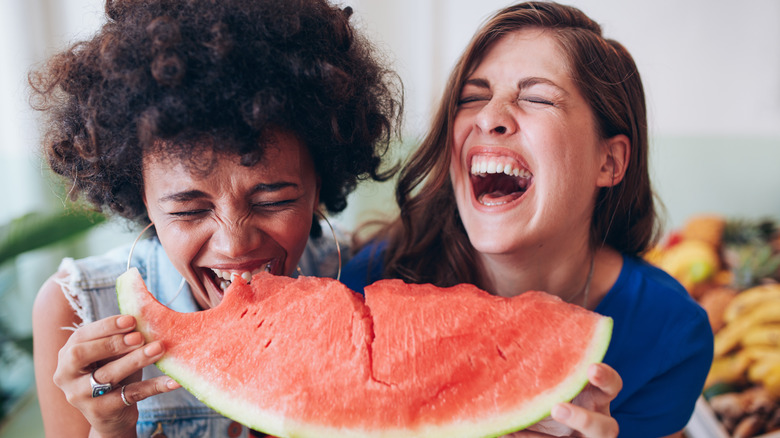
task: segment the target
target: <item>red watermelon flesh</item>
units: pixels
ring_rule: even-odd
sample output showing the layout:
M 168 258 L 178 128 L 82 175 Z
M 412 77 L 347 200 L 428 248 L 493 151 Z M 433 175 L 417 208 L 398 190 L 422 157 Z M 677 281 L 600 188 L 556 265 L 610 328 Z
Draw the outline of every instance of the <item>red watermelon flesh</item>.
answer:
M 121 313 L 134 315 L 146 340 L 162 340 L 167 352 L 157 365 L 210 407 L 254 429 L 282 437 L 492 437 L 519 430 L 547 416 L 553 404 L 573 398 L 587 384 L 586 367 L 603 359 L 611 334 L 612 320 L 540 292 L 527 292 L 513 298 L 496 297 L 467 284 L 445 289 L 429 285 L 410 285 L 397 280 L 383 280 L 365 288 L 365 299 L 334 280 L 309 277 L 295 279 L 258 273 L 249 285 L 237 279 L 226 292 L 223 302 L 213 309 L 192 313 L 178 313 L 164 307 L 148 293 L 138 272 L 131 268 L 117 283 Z

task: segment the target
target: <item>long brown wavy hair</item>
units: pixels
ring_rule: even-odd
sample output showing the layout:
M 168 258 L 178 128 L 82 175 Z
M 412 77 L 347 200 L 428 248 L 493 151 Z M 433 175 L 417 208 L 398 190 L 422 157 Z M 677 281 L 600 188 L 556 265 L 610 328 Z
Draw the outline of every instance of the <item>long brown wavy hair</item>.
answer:
M 452 72 L 430 130 L 419 148 L 402 168 L 396 190 L 396 199 L 401 215 L 376 237 L 388 241 L 383 275 L 387 278 L 399 278 L 412 282 L 447 286 L 459 283 L 479 283 L 481 267 L 459 217 L 449 176 L 449 166 L 452 148 L 451 131 L 459 95 L 465 81 L 478 65 L 489 48 L 506 34 L 527 28 L 545 29 L 554 36 L 567 59 L 571 75 L 594 113 L 598 132 L 603 139 L 624 133 L 631 141 L 630 159 L 624 179 L 614 186 L 600 189 L 593 212 L 590 239 L 593 248 L 606 244 L 626 254 L 640 254 L 656 241 L 659 230 L 648 170 L 648 140 L 645 99 L 642 83 L 634 61 L 626 49 L 616 41 L 604 38 L 600 26 L 578 9 L 550 2 L 525 2 L 500 10 L 481 27 L 469 44 Z

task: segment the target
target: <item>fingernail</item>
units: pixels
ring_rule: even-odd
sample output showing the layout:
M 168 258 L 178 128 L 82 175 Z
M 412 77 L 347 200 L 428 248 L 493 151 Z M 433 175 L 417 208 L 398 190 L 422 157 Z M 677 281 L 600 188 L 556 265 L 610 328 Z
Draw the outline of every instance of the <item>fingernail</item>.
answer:
M 176 389 L 181 387 L 179 383 L 172 379 L 171 379 L 166 382 L 166 387 L 169 389 Z
M 121 329 L 123 329 L 128 328 L 133 326 L 135 322 L 134 317 L 133 317 L 129 315 L 124 315 L 119 317 L 116 321 L 117 327 Z
M 123 341 L 124 339 L 124 342 L 127 346 L 131 346 L 140 344 L 143 340 L 142 335 L 138 332 L 133 332 L 124 336 Z
M 160 343 L 153 343 L 148 345 L 148 346 L 144 348 L 144 352 L 148 357 L 152 357 L 157 355 L 161 353 L 162 351 L 162 347 Z
M 568 419 L 571 415 L 571 410 L 568 406 L 559 404 L 554 406 L 551 413 L 552 417 L 556 420 L 564 420 Z

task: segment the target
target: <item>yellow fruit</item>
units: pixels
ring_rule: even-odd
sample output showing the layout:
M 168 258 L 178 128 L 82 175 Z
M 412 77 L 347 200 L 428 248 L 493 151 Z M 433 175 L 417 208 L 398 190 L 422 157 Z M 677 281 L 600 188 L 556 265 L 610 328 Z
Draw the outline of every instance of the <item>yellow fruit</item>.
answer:
M 780 301 L 771 301 L 755 307 L 744 314 L 740 315 L 735 319 L 727 323 L 719 332 L 715 334 L 714 348 L 716 357 L 720 357 L 738 345 L 743 337 L 754 327 L 762 324 L 771 323 L 780 323 Z M 735 298 L 732 303 L 738 299 Z
M 780 364 L 776 364 L 770 368 L 762 380 L 762 384 L 765 389 L 773 396 L 780 399 Z
M 707 280 L 715 274 L 719 270 L 720 261 L 718 253 L 715 247 L 701 240 L 683 240 L 667 250 L 657 265 L 687 287 Z
M 764 324 L 755 326 L 746 332 L 741 341 L 742 346 L 761 345 L 765 345 L 769 346 L 780 347 L 780 324 Z
M 751 382 L 760 383 L 766 379 L 769 374 L 771 374 L 776 367 L 780 366 L 780 350 L 776 350 L 771 353 L 758 358 L 748 366 L 747 373 L 748 378 Z
M 780 302 L 780 284 L 768 284 L 753 287 L 740 292 L 730 303 L 726 308 L 724 312 L 723 317 L 726 322 L 730 322 L 747 313 L 755 307 L 770 302 Z
M 738 382 L 744 379 L 745 373 L 752 360 L 749 356 L 736 354 L 714 359 L 708 375 L 706 379 L 704 387 L 705 389 L 717 383 L 731 383 Z

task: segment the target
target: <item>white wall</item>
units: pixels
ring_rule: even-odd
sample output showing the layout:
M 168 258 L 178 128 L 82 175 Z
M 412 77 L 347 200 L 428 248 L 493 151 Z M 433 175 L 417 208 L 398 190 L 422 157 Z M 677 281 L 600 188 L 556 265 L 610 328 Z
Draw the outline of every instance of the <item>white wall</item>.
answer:
M 725 0 L 572 0 L 565 3 L 577 6 L 601 24 L 606 35 L 623 43 L 634 56 L 643 78 L 648 98 L 651 138 L 651 163 L 655 186 L 668 211 L 668 226 L 678 226 L 695 213 L 716 212 L 731 216 L 780 218 L 780 3 L 776 0 L 751 0 L 744 2 Z M 436 98 L 440 95 L 449 70 L 479 24 L 494 11 L 510 3 L 504 0 L 354 0 L 341 2 L 353 6 L 362 25 L 392 56 L 405 83 L 407 95 L 406 129 L 408 142 L 422 134 Z M 383 189 L 372 188 L 359 198 L 370 204 L 373 196 L 385 195 Z
M 41 177 L 38 149 L 39 140 L 38 115 L 28 106 L 27 72 L 34 66 L 38 65 L 48 56 L 79 38 L 84 38 L 94 31 L 102 21 L 102 5 L 97 0 L 0 0 L 0 185 L 3 207 L 0 211 L 0 223 L 30 211 L 45 209 L 48 202 L 57 202 L 52 197 L 49 182 Z
M 635 57 L 646 86 L 650 115 L 654 182 L 669 211 L 669 225 L 676 226 L 693 213 L 711 211 L 732 215 L 780 217 L 780 147 L 780 0 L 751 0 L 739 3 L 728 0 L 570 0 L 602 25 L 606 34 L 624 43 Z M 76 39 L 91 34 L 102 20 L 102 0 L 1 0 L 0 5 L 0 188 L 5 207 L 0 210 L 0 222 L 51 201 L 34 152 L 38 140 L 35 116 L 26 104 L 25 75 L 30 66 Z M 504 0 L 337 0 L 354 7 L 354 17 L 388 55 L 406 85 L 406 142 L 412 144 L 421 136 L 452 64 L 478 25 L 494 11 L 510 3 Z M 358 223 L 367 208 L 390 205 L 388 187 L 365 186 L 341 219 L 349 226 Z

